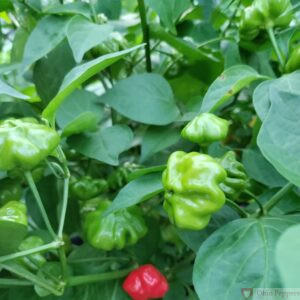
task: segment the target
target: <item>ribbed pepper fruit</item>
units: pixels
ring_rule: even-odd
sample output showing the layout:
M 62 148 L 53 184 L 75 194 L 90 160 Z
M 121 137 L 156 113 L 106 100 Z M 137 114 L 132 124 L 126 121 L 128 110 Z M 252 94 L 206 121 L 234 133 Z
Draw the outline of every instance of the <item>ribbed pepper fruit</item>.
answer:
M 25 237 L 27 233 L 27 224 L 26 207 L 23 203 L 16 201 L 10 201 L 0 208 L 0 241 L 6 241 L 4 242 L 0 242 L 0 255 L 4 255 L 15 251 Z
M 260 31 L 260 27 L 262 26 L 264 19 L 261 13 L 254 6 L 250 6 L 245 8 L 242 12 L 241 22 L 239 28 L 240 34 L 243 39 L 251 40 L 258 36 L 258 35 Z
M 106 180 L 102 179 L 96 179 L 92 178 L 89 176 L 85 176 L 78 179 L 71 183 L 70 188 L 71 195 L 80 200 L 87 200 L 97 196 L 108 191 L 108 184 Z
M 59 144 L 60 138 L 56 131 L 44 125 L 38 123 L 35 119 L 29 118 L 22 119 L 8 119 L 0 122 L 0 157 L 6 157 L 0 160 L 0 170 L 8 171 L 17 167 L 27 170 L 31 169 L 37 165 L 49 155 L 57 146 Z
M 102 249 L 108 251 L 115 249 L 122 249 L 127 246 L 135 244 L 137 241 L 147 233 L 147 228 L 138 207 L 132 207 L 113 212 L 103 217 L 103 212 L 111 205 L 111 201 L 102 201 L 94 212 L 88 213 L 83 220 L 83 231 L 88 242 L 94 247 L 98 249 Z
M 285 68 L 286 72 L 290 73 L 299 69 L 300 69 L 300 44 L 293 49 L 286 64 Z
M 252 5 L 253 5 L 254 9 L 260 12 L 264 19 L 264 27 L 266 28 L 270 28 L 275 26 L 284 27 L 288 26 L 291 21 L 293 17 L 292 6 L 290 0 L 255 0 Z
M 19 258 L 19 262 L 26 267 L 31 270 L 34 271 L 38 270 L 40 267 L 46 263 L 46 260 L 44 256 L 40 253 L 36 253 L 23 257 Z M 44 242 L 40 237 L 36 236 L 30 236 L 23 240 L 18 249 L 21 251 L 29 250 L 44 245 Z
M 211 214 L 219 210 L 225 204 L 225 196 L 222 190 L 220 189 L 219 184 L 225 180 L 226 176 L 226 172 L 222 166 L 214 159 L 207 155 L 194 152 L 188 153 L 182 151 L 178 151 L 171 154 L 168 161 L 166 170 L 163 173 L 162 180 L 165 191 L 165 195 L 164 208 L 168 214 L 171 222 L 180 228 L 194 230 L 200 230 L 207 226 L 211 218 Z
M 232 200 L 238 200 L 239 194 L 249 187 L 249 183 L 247 174 L 245 173 L 245 169 L 242 163 L 236 160 L 236 155 L 233 151 L 229 151 L 223 155 L 220 159 L 217 159 L 222 166 L 227 172 L 227 176 L 223 182 L 219 184 L 221 188 L 227 197 Z
M 22 188 L 19 182 L 14 180 L 8 179 L 10 178 L 6 178 L 1 180 L 0 181 L 0 206 L 1 206 L 7 203 L 7 202 L 16 200 L 17 201 L 21 199 L 22 193 Z
M 167 280 L 163 274 L 156 268 L 152 264 L 148 264 L 139 267 L 139 268 L 131 272 L 126 278 L 123 284 L 123 288 L 130 296 L 134 300 L 146 300 L 159 298 L 163 298 L 169 289 L 169 286 Z
M 88 214 L 91 212 L 92 212 L 96 211 L 100 204 L 101 203 L 104 201 L 108 201 L 108 199 L 104 197 L 96 197 L 85 201 L 81 201 L 79 202 L 80 212 L 80 216 L 83 218 Z
M 206 145 L 216 141 L 220 141 L 226 138 L 228 132 L 229 122 L 210 113 L 202 113 L 187 124 L 184 128 L 181 133 L 182 137 L 193 142 L 197 143 L 201 145 Z

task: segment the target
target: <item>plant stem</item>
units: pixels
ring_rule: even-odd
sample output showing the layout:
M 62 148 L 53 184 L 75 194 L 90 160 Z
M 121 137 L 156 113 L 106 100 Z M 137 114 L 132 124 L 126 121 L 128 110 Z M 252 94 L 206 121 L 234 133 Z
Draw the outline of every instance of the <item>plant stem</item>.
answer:
M 67 209 L 68 200 L 69 182 L 69 178 L 65 178 L 64 181 L 63 197 L 63 201 L 61 210 L 61 214 L 59 223 L 58 236 L 61 240 L 63 236 L 63 231 L 65 220 L 66 213 Z
M 234 202 L 229 199 L 226 199 L 226 204 L 237 212 L 242 218 L 246 218 L 250 216 L 247 212 Z
M 269 201 L 263 206 L 265 211 L 268 212 L 275 206 L 279 203 L 282 198 L 294 187 L 294 184 L 292 183 L 287 183 L 284 187 L 277 192 L 273 197 L 271 197 Z
M 44 222 L 47 228 L 47 229 L 52 236 L 55 241 L 57 238 L 55 233 L 48 218 L 47 214 L 45 209 L 38 191 L 34 181 L 32 175 L 30 171 L 26 171 L 25 173 L 25 177 L 32 192 L 42 215 Z
M 247 190 L 243 192 L 245 193 L 251 197 L 253 198 L 253 199 L 259 207 L 259 211 L 260 215 L 265 215 L 265 211 L 263 205 L 261 203 L 254 194 Z
M 11 260 L 17 258 L 33 254 L 48 250 L 53 249 L 59 248 L 60 247 L 62 243 L 57 241 L 47 244 L 37 247 L 23 251 L 3 256 L 0 257 L 0 263 Z
M 150 42 L 150 33 L 148 23 L 147 25 L 146 10 L 144 0 L 138 0 L 138 5 L 141 22 L 143 34 L 143 40 L 146 44 L 145 45 L 146 67 L 147 72 L 149 72 L 149 74 L 152 70 L 151 55 Z
M 85 275 L 79 276 L 70 277 L 67 283 L 71 286 L 75 286 L 79 285 L 92 283 L 105 281 L 112 280 L 125 277 L 127 274 L 137 267 L 136 265 L 135 265 L 127 269 L 111 272 L 96 274 Z
M 274 50 L 275 52 L 281 67 L 282 68 L 284 68 L 284 59 L 280 50 L 277 42 L 275 36 L 274 32 L 273 27 L 271 27 L 267 29 L 268 34 Z
M 25 280 L 19 279 L 1 278 L 0 281 L 0 288 L 6 288 L 14 286 L 32 286 L 33 284 L 32 282 Z

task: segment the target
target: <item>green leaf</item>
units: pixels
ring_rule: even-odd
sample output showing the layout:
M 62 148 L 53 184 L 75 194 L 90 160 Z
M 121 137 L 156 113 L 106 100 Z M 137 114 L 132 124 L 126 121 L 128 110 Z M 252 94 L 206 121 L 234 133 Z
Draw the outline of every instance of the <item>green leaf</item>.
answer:
M 300 241 L 298 238 L 300 234 L 300 225 L 295 225 L 286 230 L 280 237 L 276 246 L 275 250 L 276 262 L 283 282 L 283 286 L 287 288 L 296 287 L 300 286 L 299 285 L 300 268 L 299 270 L 300 263 L 300 258 L 299 254 L 300 248 Z
M 163 0 L 165 1 L 157 0 L 146 0 L 146 4 L 150 6 L 159 16 L 161 20 L 161 21 L 172 33 L 176 34 L 176 29 L 175 25 L 178 20 L 183 13 L 191 6 L 191 2 L 188 0 L 180 0 L 182 1 L 174 0 Z
M 113 29 L 113 27 L 107 24 L 97 25 L 91 22 L 80 16 L 75 16 L 70 22 L 67 32 L 67 37 L 70 45 L 72 49 L 75 60 L 77 63 L 81 62 L 84 55 L 87 51 L 106 40 L 110 35 Z
M 195 252 L 197 252 L 202 243 L 216 230 L 229 222 L 239 218 L 239 215 L 233 210 L 227 206 L 223 206 L 223 208 L 218 212 L 212 215 L 212 219 L 208 225 L 204 230 L 199 231 L 187 230 L 177 229 L 177 232 L 182 241 L 191 249 Z
M 214 233 L 203 243 L 198 252 L 194 266 L 193 279 L 194 286 L 200 299 L 211 300 L 220 299 L 224 300 L 241 299 L 241 288 L 268 288 L 281 287 L 281 281 L 276 266 L 274 249 L 278 239 L 283 232 L 289 227 L 299 222 L 300 216 L 292 216 L 274 217 L 255 219 L 240 219 L 229 223 Z
M 300 121 L 299 117 L 300 113 L 300 108 L 299 104 L 300 98 L 300 94 L 293 94 L 293 91 L 287 92 L 279 90 L 274 86 L 270 91 L 270 99 L 272 99 L 271 107 L 261 127 L 257 140 L 258 145 L 262 153 L 266 158 L 277 170 L 283 176 L 296 185 L 300 186 L 300 163 L 299 159 L 300 143 Z
M 245 167 L 247 173 L 250 177 L 259 182 L 271 188 L 276 187 L 282 187 L 287 183 L 286 179 L 282 177 L 270 163 L 266 160 L 258 149 L 245 149 L 243 152 L 243 159 L 242 161 Z
M 105 55 L 83 64 L 78 66 L 74 68 L 66 75 L 58 93 L 51 101 L 48 106 L 44 109 L 43 113 L 43 117 L 47 118 L 49 121 L 54 123 L 54 120 L 56 112 L 59 107 L 63 102 L 68 95 L 69 95 L 78 87 L 84 82 L 102 70 L 119 60 L 127 54 L 141 47 L 141 45 L 132 48 L 117 52 Z
M 23 60 L 22 67 L 24 69 L 46 55 L 52 50 L 65 38 L 67 26 L 68 26 L 70 19 L 69 17 L 46 16 L 40 20 L 30 35 L 28 39 L 25 47 Z
M 253 69 L 251 67 L 244 65 L 238 65 L 230 68 L 224 71 L 213 83 L 209 88 L 203 100 L 201 108 L 201 112 L 213 112 L 222 105 L 231 99 L 231 97 L 237 93 L 252 82 L 258 80 L 266 79 L 266 77 L 259 74 Z
M 28 96 L 21 93 L 16 90 L 8 85 L 4 82 L 1 79 L 0 82 L 0 96 L 2 95 L 6 95 L 20 99 L 29 99 L 29 97 Z
M 120 81 L 110 90 L 105 93 L 100 99 L 101 102 L 110 106 L 121 114 L 135 121 L 147 124 L 160 125 L 165 125 L 174 121 L 179 115 L 179 111 L 176 105 L 171 88 L 166 80 L 161 76 L 157 74 L 139 74 Z
M 142 162 L 146 160 L 154 154 L 171 146 L 177 142 L 180 138 L 180 128 L 160 127 L 149 127 L 142 139 L 141 150 L 141 156 L 140 161 Z
M 80 153 L 86 156 L 111 165 L 118 165 L 119 163 L 118 158 L 121 153 L 126 150 L 131 146 L 133 139 L 133 134 L 131 130 L 128 126 L 124 125 L 116 125 L 111 127 L 102 129 L 97 132 L 78 136 L 74 136 L 69 139 L 68 142 L 71 146 Z
M 76 2 L 74 3 L 68 3 L 61 5 L 62 4 L 54 5 L 53 5 L 49 8 L 45 10 L 45 13 L 49 14 L 68 15 L 77 15 L 75 14 L 81 15 L 87 18 L 90 18 L 91 16 L 91 12 L 90 8 L 88 4 L 83 2 Z
M 119 19 L 121 13 L 122 7 L 122 5 L 121 0 L 100 0 L 102 1 L 97 1 L 95 7 L 96 11 L 99 15 L 101 13 L 105 14 L 106 17 L 111 20 L 115 20 Z
M 145 175 L 128 183 L 125 187 L 122 188 L 114 200 L 111 206 L 107 209 L 105 213 L 106 215 L 112 212 L 132 206 L 149 199 L 162 192 L 163 188 L 161 178 L 162 176 L 160 172 L 155 172 L 157 173 L 153 173 Z
M 83 90 L 76 90 L 70 95 L 60 107 L 57 113 L 57 122 L 59 126 L 63 129 L 63 136 L 68 136 L 74 134 L 78 134 L 85 131 L 96 130 L 98 122 L 100 121 L 104 113 L 103 106 L 97 103 L 97 96 L 90 92 Z

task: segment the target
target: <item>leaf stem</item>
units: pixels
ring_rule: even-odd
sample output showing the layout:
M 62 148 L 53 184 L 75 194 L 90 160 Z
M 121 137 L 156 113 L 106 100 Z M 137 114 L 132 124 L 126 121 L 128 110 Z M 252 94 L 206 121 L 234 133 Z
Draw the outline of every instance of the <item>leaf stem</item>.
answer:
M 36 186 L 31 173 L 30 171 L 26 171 L 25 173 L 25 177 L 31 190 L 33 194 L 37 204 L 39 208 L 45 224 L 47 228 L 47 229 L 52 236 L 55 241 L 57 238 L 57 237 L 53 229 L 48 217 L 42 201 Z
M 284 59 L 280 50 L 276 39 L 275 36 L 274 32 L 273 27 L 271 27 L 267 29 L 268 34 L 274 50 L 278 59 L 279 62 L 282 69 L 284 68 Z
M 65 220 L 67 208 L 68 200 L 69 182 L 69 178 L 65 178 L 64 181 L 63 198 L 61 213 L 59 224 L 58 234 L 57 234 L 60 239 L 62 239 L 63 235 L 63 231 Z
M 294 186 L 294 184 L 292 183 L 287 183 L 284 187 L 279 190 L 274 196 L 270 198 L 268 202 L 265 203 L 264 208 L 265 212 L 268 212 L 281 201 L 281 200 Z
M 53 249 L 59 248 L 60 247 L 62 243 L 58 241 L 56 241 L 41 246 L 26 250 L 11 254 L 3 256 L 0 257 L 0 263 L 25 256 L 37 253 L 48 250 Z
M 25 280 L 19 279 L 1 278 L 0 281 L 0 288 L 5 288 L 15 286 L 32 286 L 33 284 L 32 282 Z
M 234 202 L 231 200 L 226 198 L 226 204 L 234 210 L 243 218 L 248 218 L 250 216 L 247 212 Z
M 263 215 L 267 214 L 265 212 L 265 210 L 262 204 L 257 198 L 254 194 L 247 190 L 245 190 L 244 193 L 248 195 L 253 198 L 253 199 L 259 207 L 259 215 L 263 216 Z
M 79 276 L 74 276 L 69 278 L 68 283 L 71 286 L 75 286 L 79 285 L 92 283 L 105 281 L 112 280 L 125 277 L 125 276 L 138 266 L 136 265 L 135 265 L 127 269 L 111 272 L 96 274 L 83 275 Z
M 149 27 L 147 21 L 145 4 L 144 0 L 138 0 L 138 5 L 141 22 L 143 34 L 143 40 L 145 43 L 145 47 L 146 65 L 146 69 L 149 74 L 152 70 L 151 56 L 150 41 L 150 34 Z

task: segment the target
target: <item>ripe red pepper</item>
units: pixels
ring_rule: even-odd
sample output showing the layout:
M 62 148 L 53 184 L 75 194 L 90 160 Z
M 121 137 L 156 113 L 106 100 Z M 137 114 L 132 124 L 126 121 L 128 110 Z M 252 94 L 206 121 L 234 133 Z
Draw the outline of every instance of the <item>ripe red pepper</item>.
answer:
M 140 268 L 133 271 L 128 275 L 123 284 L 123 289 L 130 295 L 133 300 L 145 300 L 158 298 L 162 298 L 167 292 L 169 288 L 168 283 L 165 277 L 160 272 L 160 271 L 150 264 L 149 264 L 138 267 Z

